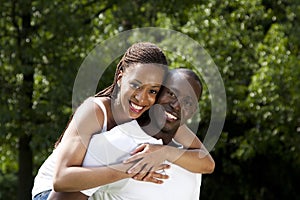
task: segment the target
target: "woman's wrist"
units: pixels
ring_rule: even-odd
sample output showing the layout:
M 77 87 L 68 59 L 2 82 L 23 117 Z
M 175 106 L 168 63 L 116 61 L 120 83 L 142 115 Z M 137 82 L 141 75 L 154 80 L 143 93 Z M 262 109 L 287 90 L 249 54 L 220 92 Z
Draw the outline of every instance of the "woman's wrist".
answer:
M 127 173 L 128 169 L 130 169 L 130 167 L 134 164 L 130 163 L 126 164 L 122 163 L 121 164 L 117 164 L 112 166 L 113 169 L 117 171 L 118 176 L 121 176 L 119 177 L 123 179 L 127 178 L 131 178 L 136 174 L 132 173 Z
M 166 160 L 172 163 L 173 163 L 175 159 L 173 158 L 175 158 L 177 153 L 176 150 L 177 148 L 165 145 L 163 148 L 164 148 L 164 151 L 166 156 Z
M 164 146 L 166 147 L 166 151 L 167 161 L 171 162 L 172 163 L 176 162 L 184 152 L 184 150 L 182 149 L 180 149 L 176 147 L 168 146 Z

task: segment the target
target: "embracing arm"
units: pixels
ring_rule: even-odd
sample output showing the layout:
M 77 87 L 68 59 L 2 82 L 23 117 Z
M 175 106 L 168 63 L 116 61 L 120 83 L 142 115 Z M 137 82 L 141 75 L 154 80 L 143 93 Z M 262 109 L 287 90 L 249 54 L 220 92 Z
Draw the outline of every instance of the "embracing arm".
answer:
M 90 168 L 81 166 L 80 155 L 86 148 L 81 143 L 80 139 L 76 139 L 78 140 L 69 143 L 65 143 L 67 149 L 61 151 L 67 151 L 71 154 L 64 154 L 68 159 L 63 159 L 57 166 L 56 174 L 55 174 L 53 186 L 55 191 L 66 192 L 78 191 L 91 188 L 110 183 L 126 178 L 130 178 L 131 176 L 125 172 L 130 166 L 128 166 L 121 164 L 108 167 L 109 166 L 99 167 L 94 167 Z M 74 158 L 70 160 L 69 158 Z M 75 153 L 78 152 L 78 154 Z
M 180 149 L 172 147 L 166 147 L 169 148 L 167 152 L 169 162 L 170 161 L 192 172 L 205 174 L 206 173 L 212 173 L 215 167 L 215 163 L 213 159 L 210 154 L 202 143 L 199 139 L 186 125 L 182 125 L 178 129 L 174 138 L 176 141 L 183 145 L 184 149 Z
M 54 175 L 54 179 L 53 186 L 55 191 L 62 192 L 68 192 L 79 191 L 115 182 L 122 179 L 134 177 L 134 174 L 125 173 L 133 164 L 132 163 L 126 164 L 122 163 L 114 165 L 97 167 L 82 167 L 82 163 L 86 153 L 92 134 L 100 131 L 103 125 L 103 112 L 94 102 L 88 99 L 79 107 L 65 132 L 61 142 L 56 150 L 58 154 L 58 158 Z M 168 177 L 154 172 L 152 179 L 149 179 L 149 182 L 158 183 L 162 183 L 161 179 L 165 179 Z M 163 169 L 167 167 L 167 165 L 161 165 L 160 168 Z
M 63 192 L 77 191 L 113 182 L 122 179 L 130 176 L 123 171 L 126 171 L 126 166 L 121 164 L 121 165 L 114 166 L 117 168 L 107 167 L 99 167 L 89 168 L 81 166 L 85 155 L 90 138 L 96 132 L 100 131 L 103 125 L 103 113 L 96 103 L 90 98 L 83 103 L 77 110 L 73 118 L 65 132 L 61 142 L 58 146 L 56 150 L 58 154 L 58 158 L 54 175 L 53 186 L 55 191 L 65 191 Z
M 174 139 L 178 142 L 183 145 L 183 149 L 165 145 L 144 144 L 140 146 L 131 154 L 135 154 L 128 159 L 123 163 L 127 163 L 141 159 L 138 163 L 133 166 L 128 172 L 136 173 L 141 172 L 146 173 L 146 171 L 154 171 L 156 170 L 155 166 L 166 160 L 177 165 L 182 167 L 192 172 L 205 174 L 206 173 L 212 173 L 214 170 L 215 164 L 213 159 L 209 153 L 201 142 L 195 134 L 185 125 L 182 125 L 178 130 L 176 134 Z M 141 176 L 137 175 L 138 179 L 142 179 L 143 173 Z

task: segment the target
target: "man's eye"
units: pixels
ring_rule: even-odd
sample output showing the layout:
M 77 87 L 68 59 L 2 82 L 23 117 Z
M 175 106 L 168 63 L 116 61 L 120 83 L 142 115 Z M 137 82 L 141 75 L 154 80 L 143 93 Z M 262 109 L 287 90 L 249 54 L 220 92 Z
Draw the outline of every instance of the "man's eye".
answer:
M 171 97 L 176 98 L 176 96 L 173 92 L 169 91 L 168 92 L 168 93 Z
M 193 105 L 192 102 L 188 101 L 186 101 L 185 104 L 190 107 Z
M 191 107 L 194 105 L 192 100 L 189 98 L 184 98 L 183 100 L 183 104 L 186 106 Z

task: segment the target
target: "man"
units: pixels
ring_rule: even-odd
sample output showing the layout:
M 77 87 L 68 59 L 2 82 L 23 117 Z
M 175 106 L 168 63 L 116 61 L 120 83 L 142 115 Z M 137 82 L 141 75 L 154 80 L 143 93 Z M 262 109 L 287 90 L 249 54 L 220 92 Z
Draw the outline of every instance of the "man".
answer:
M 164 145 L 173 143 L 173 139 L 179 127 L 192 117 L 197 109 L 197 103 L 200 98 L 202 91 L 202 86 L 200 80 L 191 70 L 185 69 L 178 69 L 171 71 L 164 88 L 163 87 L 157 101 L 158 106 L 152 110 L 152 123 L 149 122 L 149 118 L 143 119 L 139 119 L 138 122 L 145 134 L 141 131 L 135 122 L 128 124 L 121 128 L 121 132 L 125 133 L 123 137 L 119 135 L 108 137 L 106 145 L 110 146 L 114 146 L 115 151 L 109 151 L 101 160 L 108 164 L 120 162 L 126 158 L 132 147 L 139 143 L 147 142 L 158 145 L 151 145 L 147 144 L 139 147 L 137 149 L 153 148 L 155 146 L 157 159 L 159 155 L 163 155 L 169 147 L 159 145 L 163 143 Z M 180 149 L 183 151 L 177 151 L 169 161 L 176 163 L 178 160 L 177 165 L 166 162 L 172 167 L 164 172 L 171 177 L 160 184 L 154 184 L 150 182 L 142 182 L 131 179 L 127 179 L 103 186 L 89 199 L 118 199 L 155 200 L 160 199 L 164 200 L 168 199 L 173 200 L 194 200 L 199 199 L 201 180 L 201 174 L 192 173 L 186 169 L 192 170 L 200 166 L 193 166 L 193 163 L 199 164 L 200 162 L 191 162 L 191 157 L 188 164 L 178 161 L 183 154 L 188 153 L 201 154 L 196 150 L 188 150 Z M 143 160 L 147 155 L 147 153 L 138 153 L 127 160 L 127 162 L 143 159 L 128 171 L 138 172 L 141 170 L 145 171 L 149 170 Z M 197 157 L 204 163 L 202 168 L 200 169 L 202 173 L 211 173 L 214 167 L 214 163 L 209 154 L 202 149 L 202 156 Z M 97 151 L 88 150 L 84 163 L 88 163 L 88 157 L 97 156 Z M 184 145 L 187 147 L 193 147 L 195 138 L 185 138 L 186 143 Z M 150 178 L 151 176 L 144 177 L 144 173 L 135 177 L 140 180 Z M 97 148 L 92 142 L 97 141 L 92 138 L 91 145 Z M 106 146 L 101 143 L 101 147 Z M 125 143 L 125 140 L 127 145 L 121 145 Z M 112 149 L 109 147 L 103 149 Z M 115 159 L 118 156 L 119 160 Z

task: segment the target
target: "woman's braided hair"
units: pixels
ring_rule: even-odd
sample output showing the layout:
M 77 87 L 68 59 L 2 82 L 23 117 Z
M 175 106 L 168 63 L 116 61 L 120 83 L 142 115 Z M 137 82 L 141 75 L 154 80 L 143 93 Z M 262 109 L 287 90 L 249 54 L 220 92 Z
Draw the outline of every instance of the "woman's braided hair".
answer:
M 137 63 L 145 64 L 147 63 L 160 64 L 166 71 L 167 69 L 167 60 L 165 55 L 159 47 L 152 43 L 148 42 L 140 42 L 134 44 L 130 47 L 127 50 L 118 64 L 117 67 L 114 77 L 114 80 L 112 84 L 95 95 L 97 97 L 105 96 L 109 97 L 113 97 L 116 91 L 114 91 L 115 87 L 117 83 L 118 74 L 122 71 L 124 72 L 130 65 L 130 64 Z
M 137 63 L 143 63 L 141 64 L 149 63 L 153 63 L 161 65 L 164 70 L 166 71 L 165 76 L 167 75 L 167 61 L 166 57 L 160 48 L 154 44 L 149 42 L 141 42 L 139 43 L 134 44 L 130 47 L 129 47 L 118 64 L 117 67 L 112 85 L 109 86 L 96 94 L 95 97 L 101 97 L 105 96 L 108 97 L 112 97 L 116 94 L 117 90 L 114 90 L 118 80 L 117 80 L 119 72 L 121 71 L 125 71 L 130 65 L 130 64 Z M 55 144 L 55 149 L 61 141 L 62 138 L 64 134 L 64 132 L 63 132 L 58 139 Z M 73 113 L 70 118 L 68 123 L 66 127 L 67 128 L 69 124 L 73 117 L 74 113 Z

